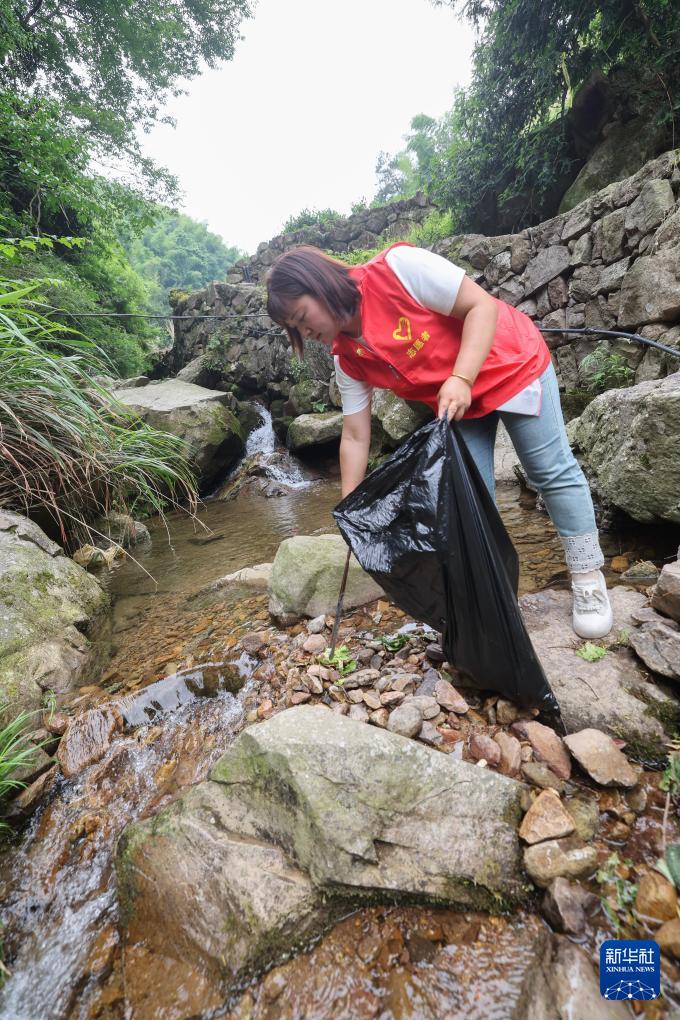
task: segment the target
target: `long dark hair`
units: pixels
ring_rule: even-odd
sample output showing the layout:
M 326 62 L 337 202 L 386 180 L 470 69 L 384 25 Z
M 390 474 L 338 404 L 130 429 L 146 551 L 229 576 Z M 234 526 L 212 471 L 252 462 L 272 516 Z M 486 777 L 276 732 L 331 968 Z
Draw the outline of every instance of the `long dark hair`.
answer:
M 291 302 L 297 298 L 309 295 L 323 303 L 331 315 L 340 321 L 351 319 L 357 310 L 360 298 L 358 287 L 350 275 L 348 266 L 312 246 L 297 246 L 277 257 L 266 278 L 267 292 L 267 312 L 272 319 L 286 329 L 292 349 L 298 358 L 303 359 L 303 341 L 300 332 L 286 323 Z

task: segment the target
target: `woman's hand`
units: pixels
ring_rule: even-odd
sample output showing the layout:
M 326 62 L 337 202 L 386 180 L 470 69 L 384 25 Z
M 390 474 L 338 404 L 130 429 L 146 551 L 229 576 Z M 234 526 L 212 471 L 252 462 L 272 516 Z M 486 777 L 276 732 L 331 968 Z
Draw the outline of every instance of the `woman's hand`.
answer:
M 471 404 L 471 387 L 463 380 L 457 377 L 450 376 L 445 380 L 438 393 L 438 418 L 442 419 L 448 416 L 448 420 L 460 420 Z

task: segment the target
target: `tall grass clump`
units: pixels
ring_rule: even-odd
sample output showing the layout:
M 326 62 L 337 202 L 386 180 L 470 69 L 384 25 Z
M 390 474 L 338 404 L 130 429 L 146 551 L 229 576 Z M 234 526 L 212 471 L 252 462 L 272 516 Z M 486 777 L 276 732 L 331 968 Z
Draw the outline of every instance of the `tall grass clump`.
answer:
M 56 523 L 66 545 L 88 533 L 88 521 L 112 509 L 162 512 L 165 507 L 187 504 L 192 511 L 196 502 L 196 486 L 179 438 L 148 427 L 94 378 L 111 370 L 99 348 L 85 337 L 51 318 L 51 310 L 37 299 L 37 283 L 26 284 L 0 277 L 0 507 L 44 520 L 46 514 Z
M 21 769 L 34 763 L 38 749 L 29 739 L 28 730 L 31 718 L 36 713 L 28 712 L 20 712 L 13 720 L 0 729 L 0 812 L 9 796 L 24 788 L 27 784 L 22 780 L 16 778 L 16 773 Z M 0 835 L 9 832 L 10 826 L 0 818 Z M 8 705 L 0 706 L 0 718 L 4 718 Z

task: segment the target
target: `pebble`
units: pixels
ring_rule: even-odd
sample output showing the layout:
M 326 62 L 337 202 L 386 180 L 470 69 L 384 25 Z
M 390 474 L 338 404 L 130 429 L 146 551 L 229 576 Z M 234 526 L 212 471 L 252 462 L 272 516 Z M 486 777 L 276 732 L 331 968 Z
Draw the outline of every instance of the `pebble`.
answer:
M 499 765 L 501 760 L 501 750 L 497 742 L 487 735 L 483 734 L 475 734 L 470 741 L 469 750 L 471 757 L 475 760 L 485 760 L 494 767 Z M 457 733 L 454 739 L 458 739 Z
M 373 686 L 380 676 L 378 670 L 372 669 L 359 670 L 346 677 L 344 685 L 346 690 Z
M 364 702 L 369 709 L 373 711 L 377 711 L 381 709 L 382 705 L 379 693 L 375 691 L 363 691 L 362 694 Z
M 423 724 L 422 715 L 416 706 L 407 703 L 398 707 L 392 711 L 388 719 L 387 728 L 392 732 L 408 737 L 413 737 L 417 736 Z
M 501 731 L 495 735 L 494 740 L 500 750 L 500 761 L 498 767 L 500 772 L 509 776 L 515 776 L 519 775 L 521 764 L 521 747 L 518 739 L 510 734 Z
M 341 715 L 348 715 L 350 706 L 346 703 L 335 703 L 331 706 L 331 710 L 335 713 Z
M 347 692 L 347 699 L 354 704 L 359 704 L 363 702 L 364 698 L 364 692 L 360 689 L 355 689 Z
M 447 710 L 460 714 L 466 714 L 469 709 L 469 705 L 454 687 L 447 681 L 441 678 L 436 682 L 434 695 L 441 707 Z
M 325 617 L 321 615 L 307 622 L 307 630 L 309 634 L 316 635 L 321 633 L 325 627 Z
M 405 703 L 413 704 L 419 709 L 424 720 L 431 720 L 440 715 L 439 705 L 435 698 L 431 697 L 413 695 L 405 699 Z
M 389 713 L 387 709 L 383 708 L 379 708 L 379 709 L 370 713 L 369 718 L 370 723 L 386 729 L 389 717 Z
M 66 714 L 60 712 L 56 712 L 49 715 L 43 715 L 43 724 L 45 728 L 50 733 L 57 736 L 61 736 L 65 731 L 68 724 L 69 718 Z
M 564 741 L 573 756 L 592 779 L 600 785 L 607 786 L 622 786 L 631 788 L 637 785 L 639 776 L 637 770 L 632 767 L 624 755 L 616 746 L 611 737 L 599 730 L 588 728 L 565 737 Z
M 519 832 L 520 837 L 529 844 L 533 844 L 570 835 L 575 829 L 573 821 L 563 806 L 558 794 L 553 790 L 548 789 L 541 792 L 531 806 L 520 825 Z
M 390 689 L 391 685 L 391 677 L 387 676 L 382 676 L 375 684 L 375 689 L 379 692 L 377 693 L 382 693 Z
M 349 718 L 356 721 L 363 722 L 368 722 L 369 718 L 369 714 L 366 708 L 363 704 L 353 704 L 349 710 Z
M 578 937 L 582 936 L 585 931 L 587 916 L 599 902 L 598 897 L 593 895 L 576 883 L 571 882 L 563 877 L 557 877 L 551 882 L 543 898 L 541 905 L 541 912 L 555 930 L 561 933 Z
M 672 884 L 659 873 L 655 871 L 649 871 L 640 878 L 635 903 L 635 912 L 643 917 L 658 921 L 674 920 L 677 916 L 678 894 Z
M 325 636 L 319 633 L 312 633 L 303 643 L 302 647 L 305 652 L 315 655 L 319 655 L 326 649 L 326 640 Z
M 435 696 L 435 691 L 436 685 L 441 678 L 437 670 L 430 668 L 424 672 L 422 680 L 416 690 L 416 695 L 421 696 Z
M 544 789 L 553 789 L 560 794 L 564 792 L 565 788 L 565 783 L 560 779 L 546 766 L 538 762 L 522 763 L 521 770 L 523 777 L 534 785 Z
M 595 847 L 582 845 L 576 837 L 572 836 L 561 840 L 552 840 L 529 846 L 524 850 L 524 862 L 526 870 L 534 883 L 541 888 L 546 888 L 554 878 L 563 877 L 579 878 L 589 875 L 597 868 L 597 852 Z
M 346 698 L 343 689 L 334 684 L 328 687 L 328 695 L 334 702 L 342 704 L 346 703 Z
M 271 700 L 267 699 L 260 703 L 257 709 L 257 715 L 258 719 L 263 719 L 267 718 L 272 714 L 273 710 L 273 704 Z
M 387 691 L 380 695 L 382 706 L 391 707 L 398 705 L 403 701 L 405 695 L 401 692 Z
M 244 651 L 251 655 L 256 655 L 259 650 L 266 644 L 263 632 L 252 632 L 242 636 L 240 644 Z
M 526 721 L 522 720 L 514 723 L 511 728 L 512 732 L 521 739 L 529 741 L 536 759 L 550 769 L 555 775 L 564 780 L 568 780 L 571 775 L 571 762 L 569 754 L 561 738 L 549 727 L 535 721 Z
M 393 678 L 390 686 L 392 690 L 399 691 L 403 693 L 412 692 L 415 686 L 413 676 L 408 675 L 406 676 L 402 676 L 395 679 Z
M 495 706 L 497 722 L 501 725 L 509 725 L 517 720 L 519 711 L 516 705 L 509 701 L 499 698 Z
M 443 739 L 442 736 L 435 725 L 430 720 L 425 720 L 423 723 L 418 735 L 420 740 L 433 746 L 437 746 L 442 743 Z
M 621 573 L 627 570 L 630 562 L 627 556 L 623 555 L 619 555 L 612 557 L 610 566 L 612 571 L 617 573 Z
M 294 691 L 290 696 L 289 700 L 291 705 L 299 705 L 309 701 L 311 697 L 311 693 L 308 691 Z
M 310 676 L 308 682 L 308 686 L 311 692 L 316 695 L 323 695 L 324 687 L 322 680 L 318 677 Z

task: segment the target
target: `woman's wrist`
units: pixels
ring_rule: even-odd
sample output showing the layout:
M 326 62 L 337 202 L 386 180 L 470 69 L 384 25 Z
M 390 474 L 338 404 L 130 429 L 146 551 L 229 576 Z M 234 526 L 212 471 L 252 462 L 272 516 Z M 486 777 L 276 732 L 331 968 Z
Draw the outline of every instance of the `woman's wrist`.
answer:
M 475 382 L 465 375 L 455 371 L 450 373 L 450 377 L 461 379 L 463 381 L 472 389 Z

